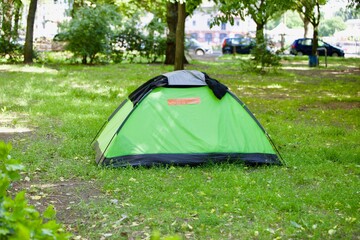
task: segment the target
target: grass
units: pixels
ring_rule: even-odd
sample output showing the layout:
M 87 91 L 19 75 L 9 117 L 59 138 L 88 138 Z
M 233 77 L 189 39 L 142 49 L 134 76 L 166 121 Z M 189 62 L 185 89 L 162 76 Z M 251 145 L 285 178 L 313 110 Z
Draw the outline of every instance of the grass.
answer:
M 131 64 L 88 66 L 55 64 L 42 66 L 0 65 L 0 126 L 11 130 L 25 128 L 31 132 L 0 135 L 14 146 L 13 157 L 21 159 L 27 167 L 18 188 L 29 188 L 28 197 L 41 196 L 34 204 L 40 208 L 53 203 L 58 211 L 59 218 L 78 239 L 144 239 L 157 229 L 163 236 L 176 235 L 186 239 L 360 239 L 360 198 L 359 193 L 360 155 L 359 135 L 360 97 L 360 59 L 328 58 L 328 67 L 308 69 L 306 58 L 288 58 L 283 60 L 284 69 L 262 75 L 246 71 L 242 58 L 229 56 L 215 62 L 194 61 L 186 68 L 203 71 L 224 83 L 250 108 L 274 140 L 287 164 L 281 167 L 249 167 L 238 164 L 224 164 L 193 167 L 171 167 L 107 169 L 96 166 L 90 143 L 106 119 L 127 95 L 145 81 L 164 72 L 172 71 L 172 67 L 159 64 Z

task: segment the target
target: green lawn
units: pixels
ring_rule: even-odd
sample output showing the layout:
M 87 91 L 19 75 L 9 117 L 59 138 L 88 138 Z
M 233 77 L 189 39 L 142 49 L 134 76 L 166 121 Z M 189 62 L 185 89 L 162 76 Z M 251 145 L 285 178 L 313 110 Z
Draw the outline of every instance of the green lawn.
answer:
M 159 231 L 162 236 L 177 235 L 185 239 L 360 239 L 360 132 L 360 59 L 329 58 L 328 67 L 308 68 L 306 58 L 288 58 L 283 61 L 283 69 L 265 74 L 252 73 L 245 67 L 243 58 L 229 56 L 218 61 L 206 62 L 194 61 L 185 68 L 199 70 L 224 83 L 248 106 L 273 139 L 287 166 L 249 167 L 238 164 L 207 165 L 196 167 L 170 167 L 109 169 L 95 166 L 94 153 L 90 145 L 97 132 L 108 117 L 128 94 L 150 78 L 172 70 L 172 66 L 165 66 L 161 64 L 130 64 L 90 66 L 70 65 L 26 66 L 20 65 L 0 65 L 0 129 L 9 133 L 0 133 L 0 138 L 13 144 L 12 157 L 22 160 L 28 170 L 22 174 L 22 180 L 14 185 L 14 190 L 26 189 L 28 200 L 40 210 L 52 203 L 57 210 L 58 218 L 77 239 L 141 239 L 149 237 L 153 231 Z

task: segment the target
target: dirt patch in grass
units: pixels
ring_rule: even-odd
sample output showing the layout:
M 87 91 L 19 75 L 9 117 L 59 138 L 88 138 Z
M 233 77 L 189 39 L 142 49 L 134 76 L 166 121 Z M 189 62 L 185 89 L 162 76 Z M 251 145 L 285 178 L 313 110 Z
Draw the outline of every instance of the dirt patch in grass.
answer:
M 49 205 L 53 205 L 55 208 L 57 213 L 56 217 L 58 221 L 66 226 L 67 230 L 75 234 L 77 233 L 76 225 L 81 221 L 86 222 L 86 220 L 82 217 L 87 214 L 79 211 L 77 205 L 92 202 L 102 198 L 104 195 L 99 189 L 93 181 L 87 181 L 73 180 L 51 183 L 45 183 L 26 181 L 29 180 L 25 177 L 23 181 L 13 183 L 12 187 L 10 191 L 14 193 L 25 190 L 29 204 L 33 205 L 39 212 L 43 212 Z
M 28 127 L 27 128 L 28 122 L 28 115 L 26 114 L 4 114 L 0 113 L 0 141 L 9 142 L 12 140 L 17 140 L 28 136 L 34 130 Z
M 103 198 L 105 194 L 101 192 L 100 187 L 93 181 L 87 181 L 76 179 L 67 180 L 56 182 L 42 182 L 38 180 L 33 180 L 23 175 L 23 179 L 20 181 L 12 183 L 12 187 L 9 191 L 13 196 L 18 192 L 25 190 L 28 203 L 33 206 L 41 213 L 50 205 L 54 205 L 56 212 L 56 218 L 60 224 L 64 224 L 67 230 L 75 235 L 78 233 L 77 224 L 86 224 L 87 220 L 83 217 L 87 214 L 83 212 L 77 206 L 80 204 L 85 204 L 99 200 Z M 36 133 L 33 131 L 22 131 L 22 129 L 12 126 L 5 126 L 4 122 L 0 122 L 0 126 L 2 125 L 2 131 L 0 131 L 0 141 L 10 142 L 16 145 L 16 142 L 30 137 Z M 51 136 L 46 136 L 47 138 L 51 138 Z
M 356 109 L 360 108 L 360 102 L 345 102 L 336 101 L 332 102 L 321 102 L 315 103 L 311 105 L 307 105 L 303 106 L 298 109 L 300 111 L 305 111 L 313 109 L 330 110 L 335 110 L 340 109 L 347 110 Z
M 358 68 L 352 67 L 354 68 L 338 69 L 312 69 L 306 68 L 302 69 L 298 69 L 294 68 L 290 69 L 287 69 L 287 71 L 295 73 L 299 75 L 317 78 L 330 77 L 330 76 L 335 77 L 342 77 L 348 75 L 359 75 L 360 77 L 360 68 Z

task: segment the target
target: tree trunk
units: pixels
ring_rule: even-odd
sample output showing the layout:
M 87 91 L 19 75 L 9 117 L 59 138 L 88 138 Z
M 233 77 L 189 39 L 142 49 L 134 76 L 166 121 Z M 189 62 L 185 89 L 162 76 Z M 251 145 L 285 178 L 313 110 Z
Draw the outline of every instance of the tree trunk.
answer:
M 261 47 L 265 47 L 264 44 L 265 46 L 264 30 L 264 26 L 266 26 L 262 23 L 256 23 L 256 39 L 257 45 L 259 45 Z
M 10 44 L 12 33 L 11 35 L 12 25 L 13 7 L 13 2 L 11 1 L 3 1 L 2 5 L 3 7 L 2 11 L 1 28 L 3 34 L 2 35 L 3 40 L 6 44 Z M 7 51 L 4 52 L 7 53 Z
M 17 39 L 18 38 L 19 24 L 20 19 L 21 21 L 20 17 L 21 19 L 21 14 L 22 6 L 23 6 L 21 1 L 16 1 L 14 5 L 15 7 L 14 20 L 13 37 L 14 35 Z
M 177 3 L 171 3 L 169 0 L 167 3 L 167 15 L 166 17 L 168 29 L 167 39 L 166 44 L 167 44 L 166 49 L 166 53 L 165 64 L 171 64 L 171 65 L 175 63 L 175 50 L 176 42 L 175 44 L 176 35 L 177 17 L 178 19 L 177 7 L 178 9 Z
M 314 26 L 313 39 L 312 51 L 312 55 L 317 55 L 318 41 L 318 31 L 317 27 Z
M 36 11 L 37 5 L 37 0 L 31 0 L 28 13 L 27 22 L 26 34 L 24 50 L 24 63 L 30 64 L 28 63 L 33 63 L 33 40 L 34 24 Z
M 178 18 L 176 30 L 176 46 L 175 57 L 174 70 L 183 70 L 184 68 L 184 53 L 185 47 L 184 49 L 185 32 L 185 28 L 186 8 L 185 3 L 182 3 L 178 2 Z
M 308 38 L 310 36 L 308 35 L 309 29 L 309 22 L 310 24 L 309 20 L 305 19 L 303 21 L 304 27 L 303 25 L 304 29 L 304 38 Z
M 318 41 L 318 28 L 320 21 L 321 18 L 320 5 L 318 1 L 316 1 L 315 4 L 315 9 L 316 13 L 314 13 L 314 16 L 310 22 L 312 23 L 314 29 L 313 30 L 313 42 L 312 51 L 312 55 L 317 55 Z
M 309 37 L 308 34 L 310 21 L 309 20 L 306 16 L 307 15 L 303 13 L 299 11 L 300 12 L 298 12 L 301 19 L 303 23 L 304 35 L 303 34 L 304 38 L 308 38 Z M 307 9 L 304 10 L 307 11 Z
M 256 23 L 256 45 L 255 58 L 257 61 L 261 63 L 261 69 L 265 68 L 264 67 L 264 56 L 266 52 L 266 45 L 264 33 L 264 28 L 265 24 L 263 23 Z

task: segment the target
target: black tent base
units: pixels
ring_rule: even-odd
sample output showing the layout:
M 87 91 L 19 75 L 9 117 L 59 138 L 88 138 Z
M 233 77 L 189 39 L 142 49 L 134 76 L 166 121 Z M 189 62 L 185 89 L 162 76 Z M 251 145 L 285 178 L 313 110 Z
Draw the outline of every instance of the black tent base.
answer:
M 209 153 L 207 154 L 149 154 L 133 155 L 110 158 L 104 158 L 101 164 L 105 166 L 115 167 L 136 166 L 142 166 L 149 167 L 159 165 L 194 166 L 209 163 L 232 162 L 239 162 L 243 163 L 247 165 L 282 165 L 276 154 L 250 153 Z

